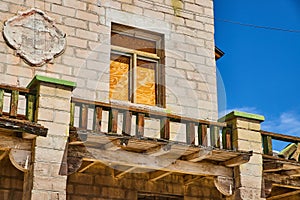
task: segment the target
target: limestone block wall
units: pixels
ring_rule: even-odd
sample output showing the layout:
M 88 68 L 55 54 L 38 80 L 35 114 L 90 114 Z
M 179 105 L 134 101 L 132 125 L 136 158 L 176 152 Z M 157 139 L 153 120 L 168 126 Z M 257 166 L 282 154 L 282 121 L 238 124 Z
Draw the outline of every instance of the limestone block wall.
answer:
M 148 193 L 160 195 L 174 195 L 185 200 L 212 200 L 210 199 L 218 200 L 227 199 L 222 197 L 222 196 L 214 186 L 213 180 L 208 179 L 204 179 L 189 185 L 184 185 L 184 179 L 182 175 L 170 175 L 154 182 L 149 181 L 149 173 L 129 173 L 119 179 L 115 179 L 113 176 L 113 172 L 112 168 L 106 167 L 100 164 L 97 164 L 82 173 L 76 173 L 68 176 L 67 185 L 67 200 L 78 200 L 76 199 L 84 200 L 102 200 L 106 199 L 115 200 L 123 200 L 127 199 L 129 200 L 138 199 L 138 194 L 143 194 Z
M 73 81 L 78 84 L 72 96 L 98 101 L 109 101 L 109 72 L 111 23 L 113 22 L 135 27 L 163 34 L 165 41 L 166 99 L 166 111 L 204 119 L 217 119 L 216 70 L 214 56 L 213 0 L 187 0 L 183 1 L 175 0 L 76 0 L 21 0 L 17 1 L 3 0 L 0 7 L 0 14 L 1 20 L 0 29 L 3 28 L 4 21 L 16 15 L 20 11 L 35 7 L 43 11 L 49 16 L 55 19 L 57 27 L 67 35 L 67 45 L 63 54 L 52 62 L 39 67 L 32 67 L 27 64 L 15 54 L 14 50 L 9 47 L 1 36 L 0 39 L 0 83 L 19 85 L 25 87 L 36 74 Z
M 0 199 L 6 200 L 7 199 L 22 199 L 23 192 L 24 174 L 24 173 L 15 168 L 11 163 L 8 157 L 7 157 L 0 161 Z

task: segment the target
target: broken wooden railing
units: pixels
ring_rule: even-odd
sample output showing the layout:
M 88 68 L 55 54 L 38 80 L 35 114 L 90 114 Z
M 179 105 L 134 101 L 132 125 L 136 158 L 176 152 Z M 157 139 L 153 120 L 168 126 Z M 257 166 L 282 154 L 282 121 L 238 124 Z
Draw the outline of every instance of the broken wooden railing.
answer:
M 0 85 L 0 117 L 7 117 L 17 119 L 27 120 L 31 122 L 35 121 L 34 120 L 34 117 L 36 101 L 36 95 L 26 88 L 23 88 L 6 85 Z M 20 104 L 21 100 L 22 102 L 20 106 Z
M 160 121 L 160 135 L 159 139 L 169 141 L 170 139 L 170 123 L 176 122 L 181 124 L 185 124 L 186 129 L 185 134 L 185 143 L 191 145 L 208 146 L 212 146 L 216 148 L 228 149 L 232 149 L 232 136 L 230 128 L 226 127 L 226 123 L 208 121 L 179 116 L 174 114 L 138 107 L 100 102 L 90 101 L 76 98 L 72 98 L 71 107 L 71 113 L 70 126 L 75 127 L 79 130 L 87 130 L 95 132 L 101 132 L 107 134 L 118 134 L 118 125 L 120 125 L 118 118 L 122 117 L 121 130 L 121 135 L 128 136 L 132 136 L 132 123 L 135 123 L 134 136 L 138 138 L 145 137 L 145 131 L 148 131 L 145 127 L 145 119 L 154 119 Z M 102 122 L 106 120 L 108 124 L 107 131 L 102 131 Z M 75 125 L 75 110 L 79 110 L 79 114 L 78 118 L 79 122 Z M 108 112 L 108 119 L 103 118 L 103 112 Z M 134 115 L 136 118 L 135 122 L 132 121 Z M 91 116 L 90 113 L 94 113 Z
M 299 161 L 300 149 L 300 137 L 298 137 L 287 135 L 276 133 L 265 131 L 261 131 L 262 138 L 263 144 L 263 152 L 265 155 L 274 156 L 275 154 L 273 150 L 273 140 L 276 140 L 290 143 L 287 147 L 282 150 L 277 156 L 280 157 L 287 159 L 292 159 L 298 161 Z

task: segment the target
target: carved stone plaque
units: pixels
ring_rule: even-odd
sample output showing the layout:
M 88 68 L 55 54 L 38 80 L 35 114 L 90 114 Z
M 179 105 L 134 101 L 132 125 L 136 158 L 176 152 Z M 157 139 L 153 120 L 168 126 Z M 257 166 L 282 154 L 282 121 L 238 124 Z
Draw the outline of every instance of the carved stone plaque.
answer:
M 43 11 L 33 8 L 23 12 L 19 12 L 18 15 L 6 21 L 4 25 L 3 32 L 4 37 L 7 42 L 11 47 L 15 49 L 17 54 L 21 57 L 28 63 L 35 66 L 40 66 L 52 60 L 56 56 L 62 53 L 65 47 L 66 43 L 66 37 L 64 33 L 57 28 L 54 24 L 54 20 L 47 16 Z

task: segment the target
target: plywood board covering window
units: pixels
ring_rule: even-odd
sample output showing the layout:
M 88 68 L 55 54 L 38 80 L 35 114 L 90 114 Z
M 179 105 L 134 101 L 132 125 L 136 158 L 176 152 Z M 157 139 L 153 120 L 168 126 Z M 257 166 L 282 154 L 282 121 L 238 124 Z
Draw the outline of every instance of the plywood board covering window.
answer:
M 164 58 L 163 43 L 163 37 L 159 34 L 117 24 L 112 24 L 111 43 L 110 79 L 110 99 L 129 101 L 135 103 L 163 107 L 165 106 L 164 71 L 163 62 Z

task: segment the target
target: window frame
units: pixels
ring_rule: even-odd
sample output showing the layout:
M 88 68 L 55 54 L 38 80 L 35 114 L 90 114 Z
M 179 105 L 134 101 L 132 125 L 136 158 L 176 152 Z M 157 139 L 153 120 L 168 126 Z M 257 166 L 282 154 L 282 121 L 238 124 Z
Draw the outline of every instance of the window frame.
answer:
M 155 42 L 155 52 L 157 53 L 152 53 L 144 51 L 123 47 L 121 46 L 113 45 L 111 39 L 111 53 L 110 55 L 114 54 L 128 56 L 130 59 L 128 77 L 128 101 L 135 103 L 135 96 L 133 92 L 136 88 L 137 66 L 138 59 L 157 63 L 154 70 L 155 76 L 155 106 L 162 107 L 166 107 L 165 82 L 165 70 L 164 63 L 165 59 L 164 48 L 164 38 L 162 34 L 154 33 L 149 31 L 136 28 L 115 23 L 112 23 L 111 31 L 111 35 L 114 34 L 118 34 L 148 41 Z

